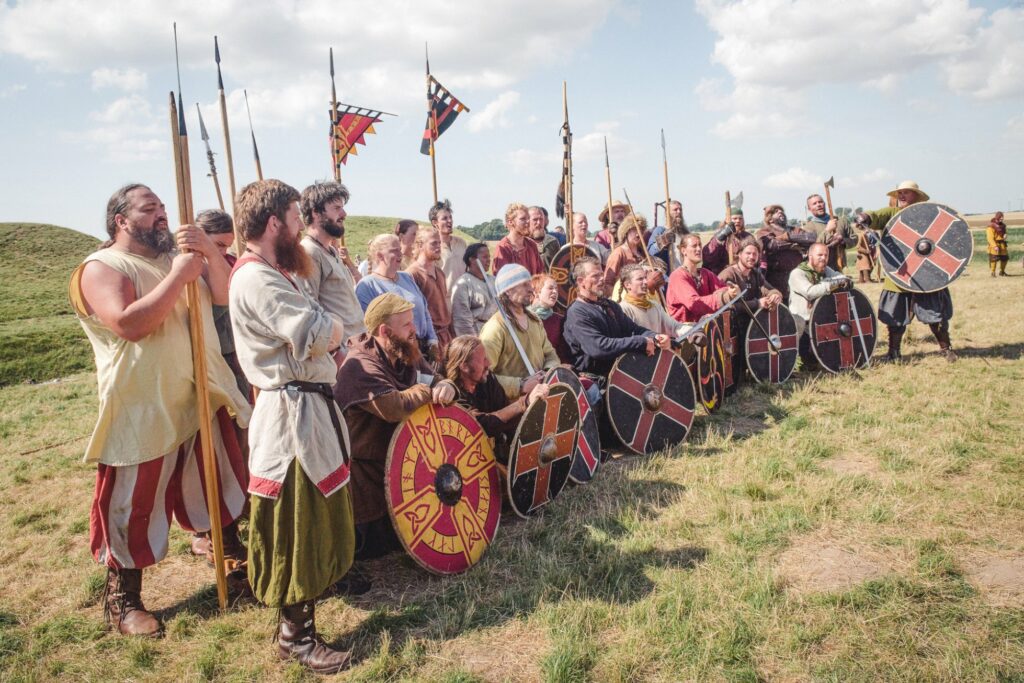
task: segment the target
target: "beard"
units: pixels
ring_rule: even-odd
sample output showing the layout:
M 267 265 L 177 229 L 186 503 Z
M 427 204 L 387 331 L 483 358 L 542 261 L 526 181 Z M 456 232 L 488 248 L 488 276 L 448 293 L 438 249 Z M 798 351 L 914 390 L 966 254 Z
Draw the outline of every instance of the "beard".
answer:
M 384 342 L 385 351 L 389 356 L 393 356 L 406 365 L 413 367 L 417 367 L 422 357 L 418 342 L 414 334 L 405 340 L 393 334 L 389 330 L 386 334 Z
M 779 228 L 784 230 L 788 230 L 788 224 L 787 219 L 784 215 L 783 217 L 777 219 L 773 219 L 772 225 Z
M 682 235 L 689 234 L 689 231 L 685 223 L 685 220 L 681 217 L 672 217 L 671 220 L 671 228 L 674 232 Z
M 324 218 L 321 222 L 321 226 L 325 232 L 333 238 L 341 238 L 345 233 L 345 229 L 343 225 L 331 219 Z
M 167 254 L 175 248 L 175 240 L 167 227 L 166 223 L 161 224 L 159 223 L 151 229 L 142 229 L 132 226 L 126 231 L 131 237 L 146 247 L 154 251 L 159 255 Z
M 273 245 L 275 259 L 278 267 L 302 278 L 308 277 L 312 269 L 312 263 L 309 256 L 299 243 L 299 239 L 292 239 L 283 231 L 278 233 Z

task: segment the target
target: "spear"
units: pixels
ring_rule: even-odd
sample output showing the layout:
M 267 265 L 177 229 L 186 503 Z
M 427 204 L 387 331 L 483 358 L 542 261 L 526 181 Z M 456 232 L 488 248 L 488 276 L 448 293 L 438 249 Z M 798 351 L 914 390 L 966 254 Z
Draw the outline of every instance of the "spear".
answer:
M 634 225 L 640 236 L 640 242 L 644 255 L 649 266 L 653 269 L 655 266 L 652 258 L 647 248 L 646 241 L 642 232 L 635 214 L 633 208 L 631 201 L 625 188 L 623 188 L 624 195 L 629 211 L 629 213 L 633 220 Z M 664 308 L 666 305 L 663 292 L 658 288 L 658 294 L 659 300 Z M 667 208 L 666 213 L 667 216 Z
M 208 162 L 210 169 L 209 175 L 213 181 L 219 206 L 222 211 L 224 210 L 224 203 L 218 179 L 213 153 L 209 141 L 209 136 L 202 117 L 201 110 L 198 103 L 196 104 L 201 133 L 201 138 L 205 145 Z
M 431 129 L 429 144 L 429 153 L 431 161 L 433 197 L 435 205 L 438 200 L 436 168 L 435 145 L 435 140 L 437 136 L 437 130 L 436 113 L 431 92 L 432 78 L 430 72 L 428 46 L 425 42 L 426 77 L 427 99 L 428 119 L 430 123 Z
M 247 91 L 243 89 L 243 91 L 250 128 L 254 158 L 258 180 L 263 181 L 263 176 L 260 159 L 253 128 L 250 108 L 247 96 Z
M 220 114 L 225 144 L 225 150 L 230 198 L 234 212 L 234 202 L 236 191 L 232 152 L 228 122 L 226 100 L 221 69 L 221 59 L 218 40 L 215 35 L 215 60 L 217 68 Z M 244 241 L 240 232 L 236 231 L 234 244 L 235 254 L 241 256 L 244 245 Z
M 563 189 L 566 232 L 571 243 L 573 214 L 572 159 L 572 135 L 569 120 L 567 97 L 567 84 L 563 80 L 563 115 L 564 119 L 563 128 L 563 145 L 564 149 L 563 162 L 564 187 Z
M 607 225 L 610 225 L 612 220 L 612 196 L 611 183 L 610 166 L 607 141 L 606 135 L 604 139 L 605 163 L 606 179 L 608 199 L 607 220 Z M 613 235 L 610 241 L 614 244 L 615 240 L 615 236 Z
M 331 81 L 331 141 L 332 163 L 335 182 L 340 182 L 341 178 L 340 169 L 340 164 L 338 160 L 337 137 L 338 113 L 338 105 L 336 93 L 335 72 L 333 54 L 333 46 L 329 50 L 329 66 Z
M 192 281 L 186 285 L 186 293 L 196 391 L 200 446 L 202 451 L 206 494 L 215 567 L 218 602 L 221 609 L 226 607 L 227 590 L 220 509 L 220 497 L 217 464 L 212 435 L 212 427 L 201 298 L 198 281 Z M 177 108 L 174 92 L 170 92 L 170 117 L 179 213 L 179 220 L 182 225 L 190 225 L 194 222 L 189 161 L 188 140 L 182 99 L 176 27 L 176 22 L 174 28 L 175 51 L 178 86 Z
M 663 155 L 663 170 L 665 193 L 665 222 L 666 230 L 671 229 L 670 205 L 671 203 L 669 189 L 669 183 L 666 146 L 664 131 L 665 130 L 661 129 L 661 144 Z M 655 223 L 657 222 L 655 218 Z

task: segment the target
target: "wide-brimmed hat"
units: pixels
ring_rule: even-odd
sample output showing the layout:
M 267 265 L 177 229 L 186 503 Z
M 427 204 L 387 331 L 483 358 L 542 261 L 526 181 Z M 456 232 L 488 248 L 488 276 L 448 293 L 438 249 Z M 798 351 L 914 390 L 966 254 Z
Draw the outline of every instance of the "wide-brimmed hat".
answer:
M 599 222 L 603 223 L 607 223 L 609 219 L 609 208 L 607 204 L 606 205 L 599 214 L 598 217 Z M 610 208 L 622 208 L 628 210 L 628 205 L 618 200 L 613 200 Z
M 900 183 L 897 188 L 887 193 L 888 196 L 895 198 L 899 190 L 913 190 L 919 197 L 918 201 L 928 201 L 930 197 L 928 194 L 921 190 L 916 182 L 907 180 Z

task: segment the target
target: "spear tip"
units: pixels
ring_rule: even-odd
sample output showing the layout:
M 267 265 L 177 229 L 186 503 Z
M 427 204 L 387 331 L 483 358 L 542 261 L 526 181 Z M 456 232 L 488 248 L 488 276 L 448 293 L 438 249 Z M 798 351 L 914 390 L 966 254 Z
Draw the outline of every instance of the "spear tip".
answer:
M 335 72 L 333 54 L 333 47 L 329 47 L 330 63 L 330 74 L 333 78 L 335 76 Z

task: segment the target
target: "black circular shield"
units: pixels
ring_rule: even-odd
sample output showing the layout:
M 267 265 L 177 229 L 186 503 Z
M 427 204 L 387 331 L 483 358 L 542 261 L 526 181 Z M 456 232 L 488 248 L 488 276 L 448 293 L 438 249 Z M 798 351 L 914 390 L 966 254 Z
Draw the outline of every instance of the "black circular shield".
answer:
M 859 290 L 853 289 L 847 291 L 841 291 L 819 298 L 813 306 L 809 323 L 810 340 L 813 351 L 823 368 L 834 374 L 852 368 L 866 366 L 874 351 L 876 340 L 876 316 L 870 302 Z
M 580 432 L 569 476 L 572 481 L 579 484 L 588 483 L 594 476 L 600 463 L 600 445 L 599 430 L 596 411 L 592 410 L 580 380 L 572 370 L 559 366 L 549 371 L 546 380 L 550 384 L 561 383 L 570 387 L 576 396 L 581 418 Z
M 517 514 L 526 518 L 558 496 L 565 485 L 569 475 L 578 437 L 580 424 L 578 403 L 571 388 L 563 384 L 553 384 L 550 388 L 548 397 L 534 402 L 522 417 L 510 449 L 507 474 L 508 492 L 511 505 Z
M 674 353 L 658 349 L 653 356 L 634 352 L 626 353 L 617 359 L 608 377 L 606 400 L 610 422 L 621 441 L 636 454 L 647 454 L 681 442 L 685 439 L 692 424 L 695 408 L 695 391 L 689 372 L 681 359 Z
M 576 262 L 585 257 L 598 258 L 597 254 L 588 247 L 581 245 L 566 244 L 556 253 L 550 264 L 549 273 L 558 286 L 558 300 L 555 311 L 564 314 L 569 306 L 576 298 L 576 288 L 571 276 L 573 268 Z
M 972 256 L 974 246 L 967 223 L 956 211 L 942 204 L 922 202 L 907 207 L 892 217 L 888 223 L 881 241 L 881 258 L 886 275 L 901 288 L 916 292 L 934 292 L 947 287 L 963 273 Z
M 723 333 L 721 328 L 716 320 L 705 326 L 706 341 L 704 345 L 698 348 L 696 364 L 697 374 L 697 385 L 700 402 L 708 413 L 715 411 L 721 406 L 725 393 L 725 355 Z
M 798 355 L 798 341 L 796 333 L 796 324 L 788 308 L 781 304 L 772 310 L 762 309 L 757 312 L 755 317 L 757 322 L 751 320 L 747 329 L 746 350 L 747 366 L 756 381 L 760 383 L 782 383 L 788 380 L 795 368 Z

